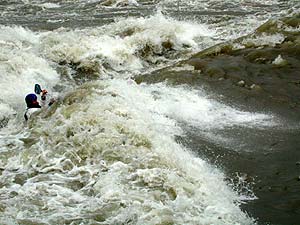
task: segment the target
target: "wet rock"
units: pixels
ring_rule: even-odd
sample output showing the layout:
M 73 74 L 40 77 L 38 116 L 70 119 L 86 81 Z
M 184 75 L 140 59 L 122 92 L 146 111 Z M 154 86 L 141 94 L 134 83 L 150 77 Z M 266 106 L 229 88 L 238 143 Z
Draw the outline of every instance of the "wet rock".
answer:
M 166 49 L 172 49 L 173 47 L 173 43 L 169 41 L 166 41 L 162 43 L 162 46 Z
M 212 68 L 208 68 L 206 71 L 206 74 L 210 76 L 211 77 L 223 77 L 225 74 L 224 70 L 220 68 L 216 67 L 210 67 Z
M 204 70 L 207 66 L 208 62 L 200 59 L 191 59 L 187 61 L 187 65 L 188 64 L 194 67 L 194 70 Z
M 60 73 L 67 78 L 72 77 L 72 79 L 76 81 L 78 83 L 84 83 L 85 81 L 98 79 L 104 67 L 108 65 L 104 64 L 100 64 L 100 62 L 96 60 L 92 59 L 86 59 L 79 62 L 69 61 L 61 61 L 57 64 L 59 64 L 59 68 L 56 70 Z M 70 71 L 71 69 L 72 73 Z
M 128 36 L 132 36 L 135 32 L 135 30 L 131 28 L 128 29 L 124 31 L 120 34 L 119 35 L 123 38 Z
M 134 78 L 137 83 L 145 82 L 152 83 L 167 81 L 168 84 L 175 85 L 188 84 L 194 86 L 203 85 L 208 89 L 220 96 L 222 95 L 224 101 L 242 107 L 246 110 L 263 111 L 267 111 L 276 113 L 292 118 L 300 118 L 300 79 L 299 75 L 300 67 L 300 33 L 299 29 L 293 29 L 300 26 L 300 14 L 292 16 L 269 21 L 257 29 L 254 33 L 238 39 L 214 46 L 198 53 L 189 59 L 167 68 L 154 72 L 150 75 L 141 76 Z M 183 70 L 175 72 L 172 68 L 187 64 L 194 67 L 194 71 Z M 217 82 L 220 78 L 224 82 Z
M 107 1 L 103 1 L 100 5 L 105 6 L 110 6 L 114 4 L 116 2 L 113 0 L 105 0 Z
M 270 20 L 265 23 L 256 30 L 257 33 L 266 33 L 273 34 L 282 31 L 282 26 L 287 26 L 295 28 L 299 27 L 300 23 L 300 19 L 299 16 L 300 14 L 289 17 L 281 18 L 280 19 Z
M 272 61 L 276 55 L 271 49 L 254 49 L 250 51 L 245 55 L 245 57 L 246 59 L 251 62 L 256 63 L 265 64 Z

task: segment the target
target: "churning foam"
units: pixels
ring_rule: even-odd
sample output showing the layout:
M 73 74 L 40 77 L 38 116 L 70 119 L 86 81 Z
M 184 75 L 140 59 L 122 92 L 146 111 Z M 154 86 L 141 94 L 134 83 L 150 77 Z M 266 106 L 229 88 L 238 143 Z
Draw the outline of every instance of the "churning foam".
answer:
M 129 18 L 98 28 L 93 28 L 78 30 L 59 29 L 52 32 L 35 32 L 19 27 L 0 27 L 0 42 L 1 48 L 0 57 L 1 61 L 0 66 L 0 87 L 3 92 L 0 98 L 1 109 L 0 114 L 1 118 L 6 116 L 13 117 L 14 113 L 20 115 L 25 106 L 24 99 L 25 95 L 33 91 L 33 84 L 39 83 L 45 88 L 50 89 L 59 82 L 59 76 L 55 70 L 58 64 L 64 64 L 69 67 L 69 77 L 72 77 L 72 66 L 75 65 L 83 71 L 96 71 L 100 77 L 111 73 L 115 76 L 125 77 L 130 76 L 134 73 L 139 73 L 148 69 L 153 69 L 175 59 L 179 60 L 180 57 L 187 57 L 187 49 L 190 53 L 196 50 L 198 45 L 195 38 L 210 36 L 214 33 L 207 29 L 207 26 L 178 21 L 166 17 L 159 13 L 147 18 Z
M 0 109 L 0 117 L 6 116 L 9 108 L 11 112 L 10 114 L 19 113 L 25 108 L 24 96 L 29 93 L 33 92 L 34 83 L 41 83 L 46 88 L 50 88 L 56 84 L 59 80 L 59 76 L 54 69 L 50 67 L 49 63 L 39 55 L 37 48 L 39 41 L 39 35 L 20 27 L 10 27 L 0 26 L 0 44 L 1 48 L 0 53 L 0 90 L 1 88 L 0 103 L 2 106 Z M 7 108 L 4 111 L 3 108 Z
M 254 224 L 253 220 L 239 208 L 241 198 L 226 184 L 224 174 L 195 156 L 175 141 L 175 136 L 184 134 L 177 122 L 183 122 L 200 128 L 220 129 L 232 126 L 259 126 L 272 124 L 272 118 L 262 114 L 253 114 L 239 111 L 208 99 L 201 92 L 189 90 L 185 87 L 169 87 L 163 84 L 147 85 L 137 85 L 133 80 L 125 80 L 123 74 L 119 73 L 119 79 L 107 80 L 84 84 L 68 94 L 61 102 L 47 111 L 43 111 L 20 132 L 15 135 L 0 137 L 1 156 L 0 217 L 1 224 L 63 224 L 67 223 L 102 224 Z M 0 110 L 4 113 L 11 109 L 19 112 L 25 94 L 32 91 L 34 82 L 46 84 L 51 88 L 60 80 L 54 69 L 58 62 L 70 65 L 78 64 L 87 68 L 97 65 L 103 66 L 104 74 L 109 69 L 116 71 L 140 72 L 149 65 L 154 65 L 158 58 L 166 57 L 163 43 L 170 42 L 175 52 L 185 51 L 187 47 L 192 51 L 198 47 L 195 37 L 212 35 L 205 27 L 167 19 L 160 14 L 147 18 L 133 19 L 129 18 L 111 25 L 87 30 L 71 30 L 63 29 L 38 34 L 22 28 L 1 27 L 0 35 L 1 53 L 1 78 L 0 88 L 5 91 L 1 98 Z
M 99 28 L 91 28 L 84 30 L 73 30 L 73 31 L 61 29 L 44 35 L 42 39 L 42 48 L 48 59 L 52 60 L 59 63 L 62 62 L 79 64 L 86 69 L 95 66 L 96 61 L 102 71 L 108 68 L 117 71 L 122 71 L 139 72 L 150 67 L 157 67 L 157 64 L 167 62 L 169 58 L 175 59 L 177 57 L 183 57 L 179 53 L 189 51 L 190 53 L 196 51 L 198 44 L 195 39 L 201 37 L 212 36 L 213 32 L 208 29 L 205 25 L 201 25 L 178 21 L 164 17 L 161 13 L 145 18 L 127 18 Z
M 168 0 L 163 0 L 158 3 L 162 10 L 178 11 L 178 16 L 190 18 L 191 14 L 194 18 L 197 14 L 197 20 L 203 20 L 211 29 L 215 30 L 215 37 L 220 42 L 229 41 L 251 33 L 258 27 L 272 17 L 277 17 L 290 14 L 292 9 L 295 13 L 298 9 L 297 4 L 295 0 L 289 1 L 283 3 L 276 0 L 268 0 L 261 4 L 261 1 L 257 0 L 209 0 L 211 1 L 203 0 L 182 0 L 178 1 Z M 219 12 L 217 19 L 214 15 L 215 12 Z M 201 15 L 204 10 L 209 15 Z M 200 15 L 196 13 L 189 13 L 192 11 L 198 11 Z M 286 7 L 286 11 L 282 9 Z M 281 7 L 281 10 L 276 10 Z
M 59 4 L 51 3 L 41 3 L 43 4 L 39 4 L 37 5 L 43 8 L 49 9 L 60 8 L 60 5 Z
M 260 113 L 253 113 L 240 111 L 229 106 L 227 106 L 214 100 L 208 98 L 206 93 L 200 90 L 195 90 L 188 88 L 185 86 L 169 87 L 163 84 L 156 84 L 143 87 L 150 93 L 154 93 L 157 98 L 153 103 L 153 111 L 162 113 L 168 117 L 174 119 L 179 122 L 183 122 L 187 124 L 192 125 L 204 130 L 211 129 L 220 129 L 234 126 L 251 127 L 256 127 L 273 126 L 276 124 L 273 120 L 272 116 Z
M 181 135 L 182 131 L 173 118 L 168 105 L 162 110 L 169 97 L 164 95 L 175 91 L 163 85 L 151 86 L 136 85 L 133 81 L 115 80 L 117 79 L 84 84 L 75 91 L 69 93 L 57 108 L 43 112 L 30 124 L 22 144 L 18 146 L 19 153 L 9 159 L 1 161 L 1 167 L 6 169 L 1 176 L 3 182 L 0 191 L 0 204 L 6 206 L 0 218 L 1 223 L 18 222 L 53 224 L 75 222 L 89 224 L 118 224 L 122 223 L 141 224 L 254 224 L 253 220 L 239 208 L 240 200 L 238 195 L 229 188 L 224 180 L 225 176 L 204 161 L 196 157 L 175 141 L 175 135 Z

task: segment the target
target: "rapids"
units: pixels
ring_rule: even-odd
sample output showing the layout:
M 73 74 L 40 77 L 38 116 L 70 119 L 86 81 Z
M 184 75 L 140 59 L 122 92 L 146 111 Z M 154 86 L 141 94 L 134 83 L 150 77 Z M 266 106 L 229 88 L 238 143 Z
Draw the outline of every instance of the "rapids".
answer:
M 196 131 L 205 140 L 235 151 L 242 151 L 243 139 L 237 141 L 238 134 L 227 135 L 231 130 L 238 129 L 249 131 L 277 128 L 281 126 L 282 121 L 270 112 L 252 112 L 243 110 L 215 99 L 203 87 L 195 88 L 185 84 L 172 86 L 165 82 L 151 84 L 135 82 L 133 77 L 139 75 L 151 76 L 151 72 L 168 67 L 214 45 L 251 33 L 268 19 L 296 12 L 299 7 L 298 1 L 267 0 L 263 4 L 256 0 L 211 1 L 177 1 L 77 0 L 23 0 L 19 1 L 1 1 L 0 6 L 0 87 L 1 91 L 0 102 L 0 224 L 205 224 L 254 224 L 261 219 L 251 215 L 240 206 L 257 198 L 247 183 L 232 181 L 220 166 L 211 162 L 180 141 L 181 138 L 197 140 L 188 131 Z M 38 83 L 57 99 L 56 103 L 48 109 L 43 110 L 26 124 L 23 120 L 25 94 L 33 92 L 34 83 Z M 282 38 L 279 33 L 259 41 L 271 46 Z M 191 68 L 173 68 L 180 72 Z

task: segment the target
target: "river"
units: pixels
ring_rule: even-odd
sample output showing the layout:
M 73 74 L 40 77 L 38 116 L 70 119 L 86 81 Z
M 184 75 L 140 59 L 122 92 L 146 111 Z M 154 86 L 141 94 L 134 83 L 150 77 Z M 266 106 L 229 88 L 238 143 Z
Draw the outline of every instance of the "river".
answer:
M 204 224 L 296 224 L 299 219 L 298 166 L 300 141 L 298 121 L 285 123 L 281 117 L 269 111 L 247 110 L 222 100 L 218 94 L 200 85 L 171 85 L 167 82 L 136 82 L 135 77 L 148 76 L 184 60 L 209 47 L 250 34 L 269 19 L 283 17 L 298 11 L 300 7 L 298 1 L 267 0 L 263 2 L 256 0 L 181 0 L 177 1 L 163 0 L 1 0 L 0 5 L 0 111 L 0 224 L 8 224 Z M 43 110 L 28 122 L 24 123 L 25 95 L 33 92 L 34 83 L 38 83 L 58 101 L 48 109 Z M 189 66 L 172 68 L 184 77 L 186 71 L 194 70 Z M 265 43 L 275 43 L 281 38 L 275 35 L 265 39 Z

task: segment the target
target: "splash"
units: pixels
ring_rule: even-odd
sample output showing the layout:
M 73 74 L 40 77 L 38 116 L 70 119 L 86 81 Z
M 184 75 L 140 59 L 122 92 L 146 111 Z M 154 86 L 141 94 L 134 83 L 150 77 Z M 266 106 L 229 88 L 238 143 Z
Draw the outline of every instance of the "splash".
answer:
M 2 91 L 0 98 L 0 104 L 2 105 L 0 109 L 0 117 L 5 117 L 8 109 L 11 112 L 21 112 L 24 108 L 24 96 L 29 93 L 32 93 L 34 84 L 39 82 L 43 84 L 48 84 L 44 86 L 51 89 L 59 80 L 59 76 L 46 60 L 40 57 L 38 50 L 36 49 L 39 39 L 39 35 L 33 32 L 20 27 L 14 27 L 14 28 L 2 26 L 0 28 L 0 43 L 1 47 L 0 56 L 0 87 Z
M 23 144 L 19 146 L 19 153 L 0 165 L 5 169 L 1 176 L 2 183 L 0 204 L 4 207 L 0 222 L 15 221 L 22 223 L 64 223 L 75 222 L 89 224 L 99 223 L 104 224 L 130 223 L 135 224 L 164 224 L 168 223 L 179 224 L 207 223 L 236 224 L 254 224 L 253 220 L 239 209 L 239 196 L 229 188 L 224 180 L 225 175 L 194 155 L 175 141 L 175 135 L 181 135 L 182 131 L 174 119 L 168 117 L 161 111 L 155 111 L 157 98 L 146 89 L 131 82 L 116 80 L 87 83 L 74 91 L 69 93 L 57 108 L 43 112 L 29 125 L 29 129 L 23 139 Z
M 176 137 L 186 135 L 180 125 L 187 124 L 207 133 L 214 142 L 225 137 L 216 135 L 217 131 L 234 127 L 242 127 L 258 129 L 275 125 L 273 116 L 257 113 L 244 112 L 209 99 L 204 92 L 192 90 L 186 87 L 170 87 L 164 84 L 148 85 L 138 85 L 128 77 L 153 70 L 175 62 L 217 42 L 236 37 L 251 31 L 267 18 L 258 16 L 234 17 L 226 10 L 225 21 L 215 16 L 213 21 L 196 22 L 177 20 L 158 12 L 154 16 L 118 19 L 101 27 L 96 25 L 82 29 L 62 28 L 47 32 L 35 32 L 19 27 L 9 27 L 1 26 L 0 31 L 0 88 L 4 91 L 0 99 L 0 120 L 6 123 L 0 132 L 0 224 L 192 224 L 254 224 L 255 220 L 241 210 L 240 205 L 248 197 L 248 189 L 242 193 L 229 186 L 223 173 L 195 155 L 176 141 Z M 49 109 L 42 111 L 26 126 L 22 126 L 20 117 L 7 126 L 5 115 L 22 114 L 24 107 L 23 99 L 25 94 L 32 91 L 35 82 L 46 84 L 50 92 L 59 82 L 75 85 L 63 98 Z M 75 3 L 80 3 L 78 10 L 89 4 L 98 10 L 96 1 L 81 1 L 63 1 L 56 5 L 46 4 L 42 1 L 26 2 L 40 4 L 53 13 Z M 208 9 L 213 5 L 221 8 L 229 2 L 214 1 L 208 2 L 198 1 L 197 5 Z M 245 7 L 256 9 L 258 1 L 243 1 L 244 5 L 238 9 L 245 12 Z M 112 1 L 113 8 L 121 6 L 125 1 Z M 196 4 L 196 1 L 184 1 L 185 5 Z M 138 1 L 141 6 L 148 2 Z M 241 186 L 248 182 L 242 179 Z M 267 1 L 271 4 L 278 1 Z M 234 6 L 235 1 L 228 5 Z M 74 10 L 72 15 L 79 12 Z
M 200 25 L 177 21 L 166 17 L 161 14 L 157 14 L 148 18 L 128 18 L 100 28 L 85 30 L 79 30 L 71 31 L 63 29 L 50 33 L 45 34 L 42 39 L 42 51 L 46 53 L 47 58 L 57 63 L 67 65 L 72 67 L 76 70 L 96 72 L 99 75 L 112 71 L 129 71 L 132 73 L 137 73 L 144 69 L 156 67 L 176 58 L 187 57 L 187 51 L 191 53 L 197 50 L 197 44 L 194 38 L 206 36 L 210 36 L 214 33 L 210 31 L 204 25 Z

